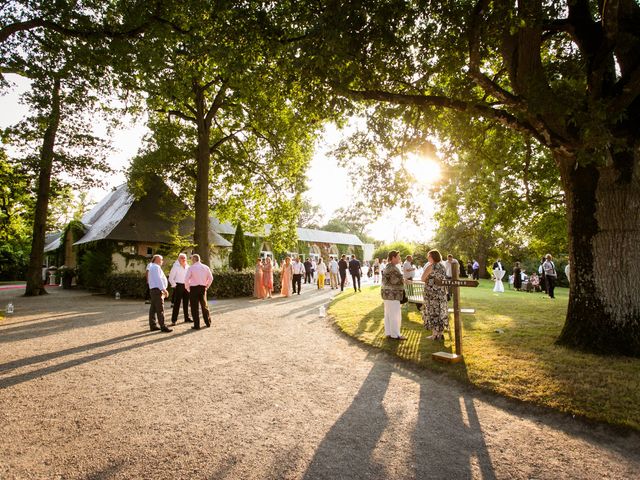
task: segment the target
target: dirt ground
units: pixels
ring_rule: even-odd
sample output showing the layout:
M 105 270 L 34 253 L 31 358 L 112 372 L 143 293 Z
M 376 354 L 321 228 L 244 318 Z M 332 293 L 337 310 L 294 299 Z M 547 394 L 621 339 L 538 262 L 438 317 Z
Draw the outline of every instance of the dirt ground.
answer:
M 333 291 L 307 287 L 301 296 L 268 300 L 237 299 L 212 302 L 213 328 L 195 331 L 182 322 L 169 334 L 147 331 L 148 304 L 131 300 L 116 300 L 79 291 L 54 290 L 46 297 L 22 298 L 19 291 L 0 291 L 0 306 L 13 299 L 16 312 L 0 324 L 0 479 L 89 479 L 273 479 L 288 478 L 321 479 L 493 479 L 623 479 L 640 478 L 640 436 L 591 425 L 565 415 L 547 412 L 472 390 L 440 376 L 421 371 L 365 347 L 337 332 L 330 319 L 318 317 L 318 307 L 328 303 Z

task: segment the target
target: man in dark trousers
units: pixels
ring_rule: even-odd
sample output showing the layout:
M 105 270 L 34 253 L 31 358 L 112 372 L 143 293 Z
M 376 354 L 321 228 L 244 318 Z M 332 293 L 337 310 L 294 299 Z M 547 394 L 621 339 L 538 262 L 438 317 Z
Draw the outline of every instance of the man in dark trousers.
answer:
M 305 272 L 304 281 L 305 284 L 310 283 L 312 283 L 312 264 L 310 258 L 308 257 L 305 261 L 303 265 L 304 265 Z
M 353 283 L 354 291 L 358 292 L 359 290 L 361 293 L 360 283 L 362 271 L 361 270 L 361 265 L 360 263 L 353 254 L 349 263 L 349 270 L 352 277 Z
M 348 264 L 346 260 L 346 255 L 343 254 L 340 259 L 338 263 L 339 273 L 340 279 L 341 291 L 345 290 L 344 289 L 344 285 L 346 280 L 348 267 Z
M 189 294 L 191 309 L 191 313 L 194 324 L 191 328 L 196 330 L 200 330 L 200 322 L 199 307 L 202 308 L 202 312 L 206 328 L 211 326 L 210 314 L 207 302 L 206 295 L 207 290 L 213 279 L 211 271 L 209 267 L 201 263 L 199 254 L 193 254 L 191 258 L 192 264 L 188 269 L 185 278 L 185 288 Z

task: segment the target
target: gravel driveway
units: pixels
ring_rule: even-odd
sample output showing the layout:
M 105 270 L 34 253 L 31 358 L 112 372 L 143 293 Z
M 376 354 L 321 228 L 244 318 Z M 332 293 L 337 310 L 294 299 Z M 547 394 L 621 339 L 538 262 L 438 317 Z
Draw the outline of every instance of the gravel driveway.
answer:
M 167 479 L 243 479 L 247 478 L 362 479 L 482 479 L 640 478 L 640 436 L 612 430 L 474 391 L 443 377 L 421 371 L 361 345 L 337 332 L 328 318 L 318 318 L 318 307 L 329 302 L 333 291 L 307 287 L 301 296 L 268 300 L 237 299 L 212 302 L 213 328 L 195 331 L 180 322 L 171 334 L 148 332 L 147 306 L 140 301 L 116 300 L 79 291 L 54 290 L 43 298 L 21 298 L 18 291 L 0 291 L 0 306 L 13 299 L 17 312 L 0 324 L 0 478 Z

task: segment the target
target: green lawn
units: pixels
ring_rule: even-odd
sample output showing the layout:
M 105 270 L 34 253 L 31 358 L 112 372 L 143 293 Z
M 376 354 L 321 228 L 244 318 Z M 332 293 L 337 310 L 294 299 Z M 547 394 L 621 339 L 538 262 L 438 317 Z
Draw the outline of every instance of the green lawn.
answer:
M 640 430 L 640 359 L 626 357 L 600 356 L 574 351 L 554 344 L 563 325 L 568 296 L 568 289 L 556 289 L 557 300 L 552 300 L 540 293 L 527 293 L 507 290 L 504 294 L 492 293 L 493 282 L 483 280 L 478 288 L 461 288 L 461 308 L 471 307 L 476 309 L 476 314 L 462 314 L 464 361 L 455 365 L 442 364 L 431 360 L 431 353 L 438 351 L 453 351 L 453 330 L 443 343 L 429 340 L 430 331 L 423 328 L 421 317 L 414 305 L 409 304 L 403 308 L 402 332 L 408 339 L 404 342 L 386 339 L 384 335 L 383 308 L 378 286 L 365 288 L 361 294 L 345 292 L 336 297 L 330 306 L 329 312 L 341 330 L 367 344 L 391 352 L 401 358 L 502 395 L 596 420 Z M 504 333 L 495 333 L 500 328 Z

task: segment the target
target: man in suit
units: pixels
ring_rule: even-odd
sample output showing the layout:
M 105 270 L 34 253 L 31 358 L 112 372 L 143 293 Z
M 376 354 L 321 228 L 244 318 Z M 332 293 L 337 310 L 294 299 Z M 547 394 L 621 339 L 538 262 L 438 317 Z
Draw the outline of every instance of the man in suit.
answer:
M 192 265 L 189 268 L 185 277 L 185 288 L 189 294 L 191 309 L 191 313 L 194 324 L 191 328 L 196 330 L 200 329 L 199 305 L 201 307 L 204 320 L 207 328 L 211 326 L 210 315 L 206 297 L 206 292 L 213 279 L 211 271 L 209 267 L 201 263 L 199 254 L 194 254 L 191 258 Z
M 345 290 L 344 289 L 344 285 L 346 280 L 348 267 L 348 264 L 346 260 L 346 255 L 342 254 L 340 261 L 338 262 L 338 266 L 340 278 L 341 291 Z
M 154 255 L 148 269 L 147 275 L 150 292 L 149 325 L 151 331 L 173 332 L 165 325 L 164 312 L 164 300 L 168 295 L 167 287 L 168 285 L 167 278 L 162 270 L 163 257 L 160 255 Z
M 312 266 L 311 259 L 307 258 L 304 263 L 305 274 L 304 278 L 304 282 L 305 284 L 310 283 L 312 283 Z
M 504 271 L 504 267 L 503 267 L 499 258 L 494 262 L 493 266 L 493 270 L 499 270 Z
M 349 263 L 349 271 L 352 277 L 354 289 L 356 292 L 360 291 L 361 293 L 360 283 L 362 271 L 361 270 L 361 265 L 360 263 L 353 254 Z

